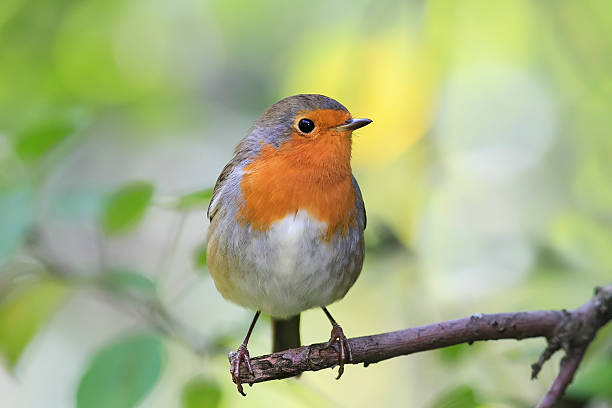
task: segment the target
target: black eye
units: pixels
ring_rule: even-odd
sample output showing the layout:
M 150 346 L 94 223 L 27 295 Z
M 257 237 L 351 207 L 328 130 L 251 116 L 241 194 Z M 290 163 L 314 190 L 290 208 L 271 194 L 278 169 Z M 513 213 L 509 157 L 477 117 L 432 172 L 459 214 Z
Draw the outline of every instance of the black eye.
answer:
M 298 127 L 301 132 L 305 133 L 309 133 L 313 131 L 315 127 L 315 125 L 313 121 L 309 119 L 301 119 L 298 124 Z

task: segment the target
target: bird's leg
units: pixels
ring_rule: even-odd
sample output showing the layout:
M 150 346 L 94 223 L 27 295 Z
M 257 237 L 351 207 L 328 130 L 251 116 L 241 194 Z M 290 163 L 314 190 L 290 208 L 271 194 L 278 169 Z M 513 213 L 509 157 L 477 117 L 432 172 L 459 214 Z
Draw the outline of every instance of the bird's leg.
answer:
M 232 358 L 230 365 L 230 373 L 231 373 L 233 382 L 237 385 L 237 389 L 239 393 L 245 396 L 240 378 L 240 370 L 241 362 L 244 361 L 250 374 L 254 376 L 254 373 L 250 361 L 250 357 L 247 348 L 248 341 L 260 314 L 260 311 L 257 311 L 251 323 L 247 333 L 243 341 Z
M 347 338 L 344 334 L 342 329 L 329 312 L 324 306 L 322 309 L 328 318 L 332 326 L 331 335 L 326 347 L 330 347 L 337 342 L 339 355 L 338 361 L 339 369 L 337 379 L 341 377 L 344 371 L 344 363 L 347 361 L 352 363 L 352 354 L 350 346 Z

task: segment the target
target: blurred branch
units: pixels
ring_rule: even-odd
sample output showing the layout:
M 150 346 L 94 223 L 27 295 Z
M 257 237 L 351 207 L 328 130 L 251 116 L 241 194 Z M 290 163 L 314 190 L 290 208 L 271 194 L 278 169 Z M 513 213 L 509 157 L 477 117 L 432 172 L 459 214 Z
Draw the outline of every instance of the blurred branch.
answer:
M 182 344 L 197 355 L 205 355 L 213 346 L 198 333 L 173 316 L 157 296 L 140 296 L 124 291 L 119 291 L 112 284 L 104 270 L 98 271 L 92 275 L 78 274 L 67 272 L 67 268 L 60 265 L 54 261 L 32 244 L 29 250 L 36 255 L 35 259 L 43 265 L 46 273 L 75 287 L 87 288 L 97 290 L 114 300 L 108 303 L 117 306 L 121 306 L 123 310 L 132 312 L 139 316 L 156 330 Z
M 536 377 L 543 364 L 559 349 L 563 349 L 567 355 L 562 361 L 559 375 L 540 404 L 540 408 L 550 407 L 560 398 L 571 381 L 586 349 L 595 336 L 598 330 L 612 319 L 612 285 L 596 289 L 595 296 L 579 308 L 569 311 L 533 311 L 513 313 L 487 314 L 475 314 L 465 318 L 380 334 L 349 339 L 349 343 L 352 350 L 352 364 L 369 364 L 404 355 L 451 346 L 462 343 L 471 344 L 475 341 L 506 339 L 521 339 L 539 337 L 546 337 L 548 345 L 537 363 L 532 366 L 532 378 Z M 241 382 L 250 384 L 296 376 L 305 371 L 316 371 L 335 366 L 338 360 L 338 353 L 335 348 L 327 348 L 324 342 L 253 358 L 251 360 L 254 376 L 245 367 L 241 372 Z
M 157 279 L 161 281 L 166 278 L 164 272 L 170 271 L 172 263 L 175 257 L 177 248 L 186 223 L 187 217 L 187 213 L 179 213 L 175 222 L 171 223 L 170 230 L 167 235 L 167 240 L 166 245 L 164 245 L 159 258 L 156 274 Z
M 122 302 L 128 306 L 156 330 L 160 333 L 168 337 L 173 339 L 194 353 L 201 356 L 206 354 L 212 346 L 199 333 L 176 318 L 171 314 L 159 299 L 147 299 L 125 293 L 118 293 L 105 283 L 101 282 L 93 287 L 112 297 L 117 301 L 111 303 L 115 304 Z

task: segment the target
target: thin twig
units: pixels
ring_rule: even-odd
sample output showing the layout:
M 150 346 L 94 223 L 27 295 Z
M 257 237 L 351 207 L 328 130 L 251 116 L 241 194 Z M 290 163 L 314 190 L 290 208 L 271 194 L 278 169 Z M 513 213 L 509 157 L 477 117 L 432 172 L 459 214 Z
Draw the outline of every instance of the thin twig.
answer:
M 567 356 L 562 359 L 561 367 L 559 372 L 553 383 L 537 407 L 538 408 L 551 408 L 559 401 L 564 394 L 567 388 L 572 381 L 575 373 L 579 367 L 587 347 L 586 345 L 581 348 L 573 352 L 572 356 Z
M 612 285 L 599 289 L 594 297 L 582 306 L 572 311 L 534 311 L 514 313 L 488 314 L 476 314 L 464 318 L 386 333 L 349 339 L 353 357 L 351 363 L 367 365 L 399 356 L 446 347 L 462 343 L 470 344 L 476 341 L 504 339 L 519 339 L 538 337 L 545 337 L 549 342 L 549 346 L 538 363 L 539 368 L 557 349 L 563 348 L 569 357 L 562 368 L 560 376 L 553 385 L 556 391 L 551 391 L 551 398 L 558 400 L 571 380 L 584 351 L 599 329 L 612 319 Z M 251 359 L 254 375 L 250 374 L 247 369 L 241 370 L 241 382 L 249 384 L 296 376 L 305 371 L 315 371 L 336 366 L 339 354 L 335 348 L 326 348 L 325 343 L 320 343 L 257 357 Z

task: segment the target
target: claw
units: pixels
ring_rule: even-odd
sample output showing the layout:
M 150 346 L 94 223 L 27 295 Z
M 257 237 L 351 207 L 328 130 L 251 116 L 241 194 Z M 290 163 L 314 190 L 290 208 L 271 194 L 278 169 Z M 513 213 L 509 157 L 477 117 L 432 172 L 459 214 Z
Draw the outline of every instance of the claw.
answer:
M 239 347 L 236 352 L 231 361 L 230 368 L 230 373 L 231 373 L 233 382 L 237 385 L 237 390 L 241 395 L 246 396 L 246 394 L 243 389 L 242 384 L 240 377 L 240 370 L 241 362 L 244 361 L 250 374 L 254 377 L 254 372 L 251 365 L 249 353 L 247 349 L 246 344 L 242 343 Z M 252 386 L 252 382 L 248 384 Z
M 352 352 L 347 338 L 344 334 L 342 328 L 336 323 L 332 323 L 332 328 L 330 338 L 326 345 L 326 349 L 332 347 L 334 343 L 338 343 L 338 350 L 339 356 L 338 361 L 339 369 L 337 379 L 338 381 L 344 372 L 344 363 L 347 361 L 352 363 Z M 346 358 L 348 353 L 348 359 Z

